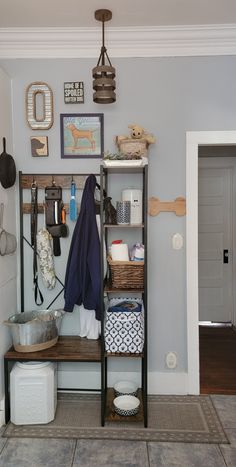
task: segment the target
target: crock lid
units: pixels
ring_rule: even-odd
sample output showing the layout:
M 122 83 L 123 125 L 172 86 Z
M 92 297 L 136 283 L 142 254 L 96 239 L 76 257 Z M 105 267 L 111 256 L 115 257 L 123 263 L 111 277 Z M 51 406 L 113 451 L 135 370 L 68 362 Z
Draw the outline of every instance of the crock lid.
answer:
M 36 369 L 45 367 L 51 364 L 51 362 L 44 362 L 31 361 L 27 362 L 17 362 L 16 365 L 21 368 L 28 369 Z

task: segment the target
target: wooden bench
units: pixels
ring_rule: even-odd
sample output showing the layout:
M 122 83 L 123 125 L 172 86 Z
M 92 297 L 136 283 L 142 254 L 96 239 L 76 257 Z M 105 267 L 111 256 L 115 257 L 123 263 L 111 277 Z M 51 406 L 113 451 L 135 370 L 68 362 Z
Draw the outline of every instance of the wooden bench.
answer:
M 12 362 L 47 361 L 54 362 L 94 362 L 101 363 L 101 340 L 90 340 L 76 336 L 60 336 L 57 343 L 52 347 L 41 351 L 33 352 L 16 352 L 13 346 L 4 354 L 4 370 L 5 392 L 5 412 L 6 424 L 10 419 L 10 391 L 9 378 L 10 368 L 9 363 Z M 65 390 L 80 390 L 77 388 L 62 388 Z

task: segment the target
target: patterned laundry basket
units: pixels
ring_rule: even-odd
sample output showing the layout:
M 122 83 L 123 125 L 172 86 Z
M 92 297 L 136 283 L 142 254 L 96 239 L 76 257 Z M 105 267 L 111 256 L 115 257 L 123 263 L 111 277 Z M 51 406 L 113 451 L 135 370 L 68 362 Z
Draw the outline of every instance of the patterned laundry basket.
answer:
M 106 314 L 105 333 L 105 348 L 106 352 L 111 353 L 119 352 L 120 353 L 141 353 L 143 349 L 144 339 L 144 307 L 141 299 L 119 298 L 110 300 L 108 306 Z M 139 311 L 110 311 L 112 307 L 116 306 L 120 303 L 126 301 L 141 305 Z

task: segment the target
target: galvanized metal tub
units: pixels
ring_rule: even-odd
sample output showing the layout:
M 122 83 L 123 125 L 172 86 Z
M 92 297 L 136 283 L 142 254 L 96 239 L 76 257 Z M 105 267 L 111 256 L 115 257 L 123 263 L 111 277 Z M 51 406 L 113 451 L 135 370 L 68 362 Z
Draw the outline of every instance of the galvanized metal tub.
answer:
M 56 344 L 59 334 L 61 322 L 65 312 L 62 310 L 40 310 L 38 311 L 29 311 L 21 313 L 18 313 L 10 317 L 4 324 L 8 325 L 10 329 L 13 341 L 13 345 L 16 351 L 23 352 L 32 352 L 46 349 Z

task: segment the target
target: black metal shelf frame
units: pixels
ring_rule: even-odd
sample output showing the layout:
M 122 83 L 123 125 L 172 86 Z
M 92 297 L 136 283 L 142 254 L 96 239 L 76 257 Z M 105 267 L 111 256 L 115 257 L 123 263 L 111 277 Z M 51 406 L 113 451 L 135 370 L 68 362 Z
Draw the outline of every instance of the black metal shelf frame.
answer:
M 143 351 L 139 358 L 141 358 L 141 384 L 143 408 L 143 415 L 144 427 L 147 427 L 148 422 L 147 399 L 147 340 L 148 336 L 147 329 L 148 304 L 147 293 L 147 228 L 147 213 L 148 191 L 148 167 L 146 164 L 145 166 L 136 168 L 125 168 L 121 167 L 111 168 L 100 167 L 100 175 L 101 193 L 104 188 L 107 192 L 109 174 L 136 173 L 142 173 L 143 203 L 143 224 L 136 227 L 142 229 L 142 240 L 145 250 L 144 275 L 144 290 L 140 291 L 142 295 L 145 313 L 144 338 L 144 346 Z M 101 309 L 103 309 L 102 318 L 101 350 L 102 354 L 101 371 L 101 389 L 102 393 L 101 416 L 102 426 L 105 426 L 107 399 L 107 375 L 108 359 L 115 355 L 109 356 L 105 351 L 105 341 L 104 337 L 105 333 L 105 320 L 104 297 L 104 285 L 102 282 L 101 287 Z M 103 247 L 104 239 L 107 246 L 107 242 L 109 226 L 105 225 L 101 222 L 101 230 L 100 234 L 101 244 L 101 277 L 103 277 L 104 266 L 103 253 Z M 101 196 L 100 210 L 101 220 L 103 219 L 103 200 Z M 117 357 L 122 358 L 133 358 L 130 353 L 128 357 L 117 354 Z M 114 293 L 117 291 L 108 290 L 107 293 Z
M 148 166 L 136 169 L 107 169 L 101 166 L 100 173 L 94 175 L 100 178 L 100 193 L 107 193 L 108 179 L 108 173 L 143 173 L 143 178 L 142 182 L 143 186 L 143 224 L 136 227 L 142 229 L 142 238 L 145 248 L 144 279 L 144 291 L 140 291 L 143 300 L 145 313 L 144 340 L 144 348 L 142 354 L 137 358 L 141 358 L 141 368 L 142 376 L 141 380 L 144 418 L 144 426 L 147 427 L 148 416 L 147 411 L 147 226 L 148 174 Z M 38 178 L 40 182 L 39 189 L 42 189 L 49 184 L 49 180 L 57 182 L 57 176 L 60 180 L 64 180 L 63 188 L 70 189 L 70 183 L 72 178 L 81 177 L 86 177 L 90 174 L 58 174 L 52 173 L 48 174 L 36 174 L 19 172 L 19 193 L 20 215 L 20 268 L 21 276 L 20 280 L 21 288 L 21 311 L 24 311 L 24 244 L 31 248 L 31 244 L 24 234 L 24 222 L 23 224 L 24 206 L 23 193 L 24 189 L 30 189 L 31 183 Z M 101 394 L 101 425 L 105 426 L 105 420 L 107 397 L 107 362 L 109 357 L 105 351 L 104 331 L 105 319 L 104 296 L 104 284 L 101 280 L 101 308 L 103 311 L 101 325 Z M 104 238 L 107 245 L 108 229 L 110 227 L 103 228 L 103 208 L 104 210 L 103 196 L 101 196 L 100 208 L 101 226 L 100 238 L 101 242 L 101 277 L 103 277 L 104 268 L 103 249 Z M 57 278 L 61 285 L 62 289 L 48 306 L 48 309 L 64 290 L 64 284 Z M 7 381 L 8 373 L 8 369 L 5 375 L 5 381 Z M 43 179 L 49 177 L 44 184 Z M 106 293 L 112 293 L 111 290 Z

